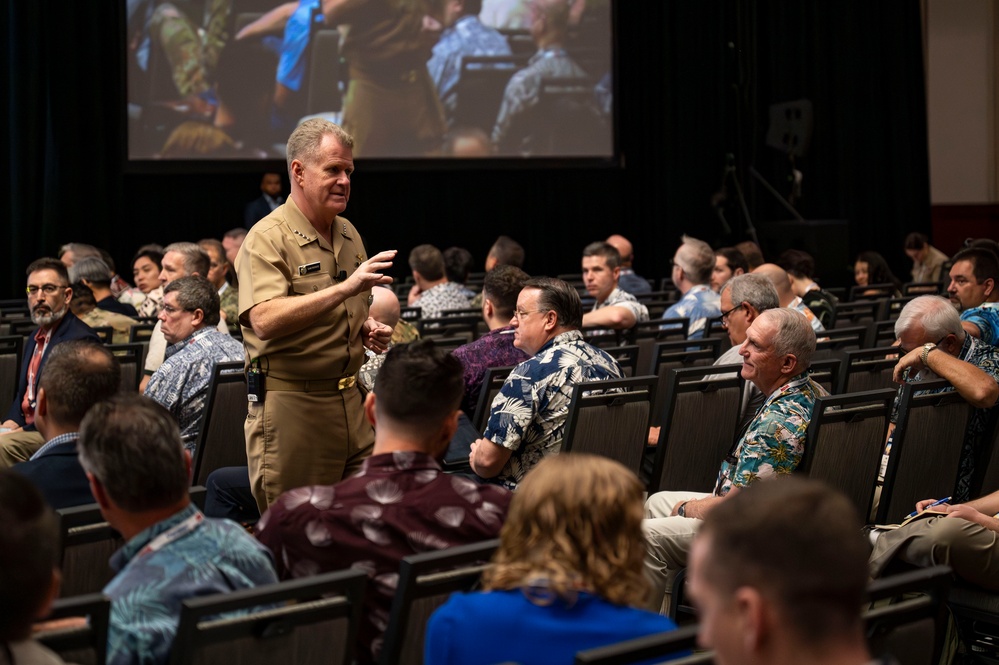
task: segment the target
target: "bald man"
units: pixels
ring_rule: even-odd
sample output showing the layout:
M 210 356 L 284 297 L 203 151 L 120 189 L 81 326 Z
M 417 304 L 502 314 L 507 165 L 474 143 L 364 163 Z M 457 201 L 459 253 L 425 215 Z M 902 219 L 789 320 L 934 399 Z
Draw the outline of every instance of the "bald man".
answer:
M 634 256 L 632 243 L 622 235 L 614 234 L 606 239 L 606 242 L 617 249 L 621 257 L 620 275 L 618 281 L 618 287 L 625 291 L 634 295 L 650 293 L 652 289 L 648 280 L 637 275 L 633 269 Z
M 768 278 L 774 286 L 777 292 L 781 307 L 793 309 L 802 313 L 809 322 L 816 333 L 823 332 L 825 328 L 817 316 L 802 302 L 802 298 L 794 294 L 792 281 L 788 273 L 778 265 L 771 263 L 765 263 L 752 270 L 752 274 L 759 274 Z
M 391 289 L 383 287 L 372 288 L 372 299 L 369 309 L 369 315 L 381 324 L 394 328 L 389 347 L 414 341 L 420 338 L 419 331 L 411 324 L 401 318 L 401 308 L 398 298 Z M 368 358 L 358 373 L 358 379 L 363 387 L 369 391 L 373 391 L 375 378 L 385 358 L 385 354 L 376 355 L 368 352 Z

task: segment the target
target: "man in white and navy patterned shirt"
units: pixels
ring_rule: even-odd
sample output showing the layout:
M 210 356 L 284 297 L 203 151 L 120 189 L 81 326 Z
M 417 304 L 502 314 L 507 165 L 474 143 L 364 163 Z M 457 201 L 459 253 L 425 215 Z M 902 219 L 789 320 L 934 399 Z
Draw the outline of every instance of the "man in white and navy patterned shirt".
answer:
M 589 295 L 596 299 L 593 309 L 583 316 L 583 326 L 599 326 L 617 330 L 626 330 L 634 327 L 636 323 L 650 320 L 647 308 L 632 295 L 618 286 L 621 268 L 621 256 L 614 246 L 606 242 L 594 242 L 583 249 L 582 274 L 584 283 Z
M 409 262 L 415 283 L 408 296 L 408 305 L 421 308 L 421 318 L 426 319 L 443 317 L 447 310 L 462 309 L 469 309 L 473 306 L 462 285 L 448 281 L 445 272 L 445 266 L 442 252 L 433 245 L 425 244 L 414 247 L 409 256 Z
M 705 333 L 708 320 L 721 315 L 719 295 L 710 288 L 710 281 L 715 263 L 714 251 L 706 242 L 684 235 L 682 244 L 677 250 L 672 262 L 672 280 L 674 285 L 682 294 L 681 299 L 663 313 L 662 319 L 681 318 L 689 318 L 688 337 L 692 339 L 702 338 Z
M 192 452 L 196 442 L 202 412 L 206 405 L 208 389 L 216 363 L 231 361 L 244 361 L 243 345 L 215 328 L 219 321 L 219 296 L 214 286 L 205 277 L 191 276 L 174 280 L 165 288 L 164 305 L 159 315 L 164 336 L 170 345 L 166 351 L 166 358 L 151 378 L 145 390 L 145 394 L 167 408 L 178 422 L 185 445 Z
M 589 381 L 622 378 L 623 374 L 617 362 L 603 351 L 586 343 L 578 329 L 582 321 L 582 304 L 574 288 L 559 279 L 537 278 L 527 282 L 520 294 L 511 324 L 515 329 L 514 345 L 533 357 L 515 367 L 494 400 L 484 436 L 472 443 L 469 461 L 473 471 L 481 477 L 490 479 L 512 490 L 527 472 L 544 457 L 560 452 L 570 398 L 575 384 Z

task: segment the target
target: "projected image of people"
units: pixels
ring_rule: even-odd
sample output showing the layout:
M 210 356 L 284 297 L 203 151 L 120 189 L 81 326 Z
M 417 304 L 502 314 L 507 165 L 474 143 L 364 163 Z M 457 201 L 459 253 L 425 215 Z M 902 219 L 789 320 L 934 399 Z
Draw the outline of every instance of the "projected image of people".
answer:
M 354 157 L 364 159 L 613 156 L 613 82 L 611 68 L 612 33 L 610 0 L 298 0 L 281 3 L 265 0 L 120 0 L 125 6 L 130 160 L 281 159 L 288 134 L 305 118 L 320 116 L 340 124 L 355 137 Z

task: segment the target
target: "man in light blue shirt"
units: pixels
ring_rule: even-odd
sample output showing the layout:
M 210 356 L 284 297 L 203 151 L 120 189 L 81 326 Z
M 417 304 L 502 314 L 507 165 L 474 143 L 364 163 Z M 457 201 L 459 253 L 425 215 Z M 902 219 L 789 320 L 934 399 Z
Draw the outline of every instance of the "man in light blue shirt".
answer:
M 681 299 L 663 313 L 662 319 L 681 318 L 689 318 L 688 338 L 695 339 L 704 337 L 708 320 L 721 316 L 719 295 L 710 288 L 710 281 L 715 263 L 714 251 L 706 242 L 684 235 L 681 244 L 672 260 L 672 280 L 674 285 L 682 294 Z

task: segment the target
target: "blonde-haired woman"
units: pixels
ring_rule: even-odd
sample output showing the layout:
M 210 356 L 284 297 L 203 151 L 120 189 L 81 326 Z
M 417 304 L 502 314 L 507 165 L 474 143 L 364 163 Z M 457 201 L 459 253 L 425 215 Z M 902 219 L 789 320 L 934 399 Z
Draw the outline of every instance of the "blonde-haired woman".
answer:
M 483 576 L 484 593 L 456 594 L 434 614 L 427 627 L 425 665 L 516 662 L 522 665 L 573 663 L 577 651 L 676 628 L 671 620 L 638 608 L 645 603 L 648 587 L 643 571 L 645 548 L 641 527 L 643 516 L 643 489 L 635 475 L 617 462 L 591 455 L 569 454 L 546 458 L 527 474 L 513 497 L 493 566 Z

